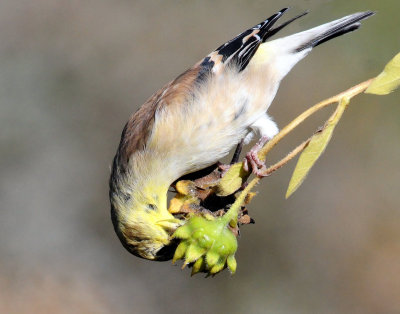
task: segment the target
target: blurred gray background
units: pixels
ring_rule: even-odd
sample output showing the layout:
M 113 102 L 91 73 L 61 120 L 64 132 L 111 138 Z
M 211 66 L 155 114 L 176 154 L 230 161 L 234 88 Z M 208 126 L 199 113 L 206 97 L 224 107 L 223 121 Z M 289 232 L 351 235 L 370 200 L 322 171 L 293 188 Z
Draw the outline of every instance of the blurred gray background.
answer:
M 286 6 L 293 7 L 287 18 L 308 9 L 310 14 L 285 29 L 280 36 L 303 30 L 357 11 L 374 9 L 379 13 L 365 22 L 359 31 L 317 47 L 309 57 L 298 65 L 284 81 L 270 112 L 281 127 L 312 104 L 378 74 L 386 63 L 400 50 L 400 2 L 396 0 L 331 1 L 327 0 L 245 1 L 156 1 L 100 0 L 96 1 L 4 0 L 0 2 L 0 118 L 1 168 L 0 191 L 0 312 L 5 313 L 216 313 L 400 313 L 400 156 L 399 91 L 387 96 L 360 95 L 354 99 L 339 125 L 330 145 L 301 188 L 287 201 L 284 196 L 294 162 L 258 185 L 259 194 L 249 208 L 257 224 L 243 227 L 237 255 L 238 271 L 234 277 L 226 271 L 214 278 L 190 277 L 189 272 L 171 264 L 145 261 L 131 255 L 120 245 L 110 222 L 108 194 L 108 175 L 123 125 L 131 114 L 155 91 L 222 43 Z M 330 113 L 328 109 L 302 127 L 276 150 L 270 160 L 277 159 L 316 129 Z

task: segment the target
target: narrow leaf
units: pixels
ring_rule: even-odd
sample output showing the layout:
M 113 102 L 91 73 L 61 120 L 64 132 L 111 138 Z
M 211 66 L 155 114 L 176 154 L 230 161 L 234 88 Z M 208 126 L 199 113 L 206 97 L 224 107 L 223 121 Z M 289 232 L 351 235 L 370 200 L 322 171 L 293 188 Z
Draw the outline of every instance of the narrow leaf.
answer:
M 290 181 L 286 195 L 286 199 L 292 194 L 293 194 L 302 183 L 310 170 L 316 161 L 321 155 L 324 151 L 331 138 L 334 129 L 341 117 L 349 102 L 349 98 L 342 98 L 337 108 L 321 130 L 314 134 L 309 144 L 304 150 L 300 156 Z
M 382 73 L 379 74 L 372 82 L 365 92 L 371 94 L 384 95 L 388 94 L 395 90 L 400 84 L 400 53 L 398 53 L 385 67 Z

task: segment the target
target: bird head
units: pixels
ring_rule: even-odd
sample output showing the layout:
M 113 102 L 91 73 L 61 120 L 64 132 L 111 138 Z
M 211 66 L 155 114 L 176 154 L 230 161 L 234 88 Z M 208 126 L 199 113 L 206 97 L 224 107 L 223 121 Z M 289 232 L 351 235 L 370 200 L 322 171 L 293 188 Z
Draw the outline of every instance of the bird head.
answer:
M 171 259 L 177 244 L 170 237 L 177 227 L 181 225 L 181 221 L 173 217 L 168 211 L 166 207 L 166 191 L 160 191 L 160 195 L 153 189 L 151 195 L 144 195 L 146 191 L 142 191 L 141 195 L 131 195 L 130 198 L 117 193 L 111 196 L 111 215 L 114 228 L 123 246 L 131 253 L 139 257 L 151 260 L 167 260 Z

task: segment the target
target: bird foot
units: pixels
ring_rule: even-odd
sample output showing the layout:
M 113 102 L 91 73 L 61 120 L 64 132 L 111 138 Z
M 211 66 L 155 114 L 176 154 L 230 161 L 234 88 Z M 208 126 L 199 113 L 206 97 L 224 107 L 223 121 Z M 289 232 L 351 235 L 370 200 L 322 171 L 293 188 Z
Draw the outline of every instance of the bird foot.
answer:
M 258 153 L 264 145 L 268 142 L 270 138 L 266 136 L 263 136 L 257 143 L 257 144 L 253 146 L 251 150 L 247 153 L 245 158 L 243 162 L 243 166 L 244 170 L 249 172 L 251 170 L 257 176 L 261 178 L 267 176 L 267 174 L 265 174 L 266 167 L 264 162 L 259 159 L 258 154 Z

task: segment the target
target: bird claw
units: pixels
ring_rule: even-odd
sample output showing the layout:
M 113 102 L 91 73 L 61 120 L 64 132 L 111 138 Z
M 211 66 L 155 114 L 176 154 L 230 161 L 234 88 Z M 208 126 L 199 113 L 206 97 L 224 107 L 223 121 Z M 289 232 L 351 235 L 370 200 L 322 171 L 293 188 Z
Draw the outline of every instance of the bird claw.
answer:
M 263 136 L 251 150 L 247 153 L 245 158 L 243 162 L 243 169 L 248 172 L 251 170 L 256 176 L 261 178 L 262 177 L 268 176 L 269 175 L 265 173 L 266 168 L 265 163 L 259 159 L 258 154 L 258 153 L 265 144 L 269 141 L 269 137 L 265 136 Z
M 249 172 L 251 170 L 256 176 L 261 177 L 266 177 L 265 173 L 266 167 L 264 163 L 258 158 L 257 153 L 253 152 L 250 152 L 246 154 L 246 155 L 243 166 L 244 169 Z

